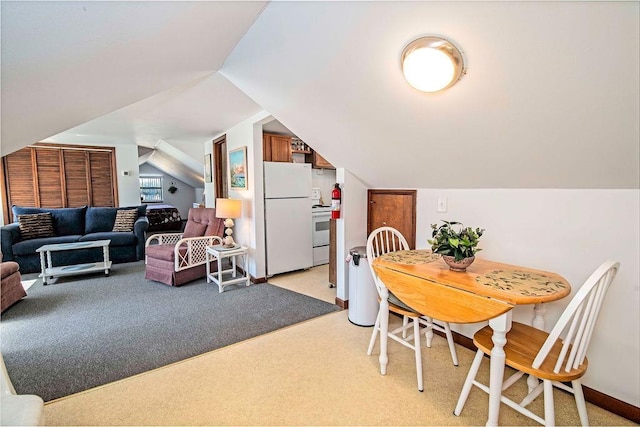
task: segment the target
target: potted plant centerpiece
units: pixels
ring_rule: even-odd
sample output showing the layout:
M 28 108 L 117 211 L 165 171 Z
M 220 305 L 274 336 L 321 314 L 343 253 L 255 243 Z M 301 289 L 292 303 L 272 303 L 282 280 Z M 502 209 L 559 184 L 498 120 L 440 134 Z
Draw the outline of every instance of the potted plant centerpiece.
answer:
M 468 266 L 472 264 L 475 259 L 475 253 L 482 249 L 476 248 L 485 229 L 476 228 L 475 230 L 470 227 L 464 227 L 462 223 L 442 220 L 443 224 L 439 226 L 436 224 L 431 224 L 432 232 L 432 239 L 427 240 L 431 247 L 433 253 L 439 253 L 443 259 L 449 266 L 451 270 L 464 272 Z

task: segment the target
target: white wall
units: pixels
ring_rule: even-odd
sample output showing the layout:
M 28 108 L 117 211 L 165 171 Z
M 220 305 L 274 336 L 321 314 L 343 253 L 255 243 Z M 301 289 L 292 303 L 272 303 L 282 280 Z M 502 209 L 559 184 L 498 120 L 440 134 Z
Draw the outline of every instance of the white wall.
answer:
M 312 187 L 320 188 L 322 194 L 324 205 L 331 205 L 331 192 L 336 181 L 336 171 L 329 169 L 312 169 Z
M 583 380 L 585 385 L 636 406 L 640 406 L 640 249 L 639 244 L 640 192 L 636 190 L 533 190 L 519 189 L 454 190 L 418 189 L 416 247 L 428 248 L 427 240 L 430 236 L 430 225 L 443 219 L 460 221 L 469 226 L 486 228 L 479 247 L 483 249 L 478 256 L 489 259 L 559 273 L 573 285 L 572 295 L 605 259 L 612 258 L 621 262 L 621 269 L 608 295 L 590 348 L 588 372 Z M 570 298 L 548 304 L 546 319 L 548 326 L 554 324 Z M 513 319 L 529 322 L 532 310 L 528 307 L 517 307 Z M 360 211 L 353 220 L 348 220 L 348 225 L 366 230 L 366 210 L 363 218 Z M 470 338 L 480 325 L 454 325 L 454 329 Z M 442 214 L 437 212 L 437 197 L 448 197 L 448 212 Z
M 336 290 L 338 298 L 344 301 L 348 300 L 349 291 L 348 282 L 348 264 L 345 260 L 351 248 L 366 245 L 367 236 L 366 232 L 367 224 L 367 188 L 358 178 L 343 168 L 337 168 L 336 173 L 336 182 L 340 183 L 341 189 L 341 219 L 337 220 L 336 228 L 337 262 L 336 268 L 337 279 Z
M 268 112 L 263 111 L 229 129 L 226 133 L 226 142 L 228 151 L 245 146 L 247 147 L 247 176 L 248 190 L 229 190 L 229 198 L 243 200 L 243 209 L 242 218 L 235 220 L 234 233 L 234 239 L 240 244 L 249 247 L 249 273 L 253 276 L 259 278 L 265 277 L 265 270 L 264 213 L 262 159 L 262 123 L 272 119 Z M 212 184 L 205 184 L 207 193 L 207 206 L 213 206 L 213 193 Z M 211 150 L 210 143 L 206 149 Z

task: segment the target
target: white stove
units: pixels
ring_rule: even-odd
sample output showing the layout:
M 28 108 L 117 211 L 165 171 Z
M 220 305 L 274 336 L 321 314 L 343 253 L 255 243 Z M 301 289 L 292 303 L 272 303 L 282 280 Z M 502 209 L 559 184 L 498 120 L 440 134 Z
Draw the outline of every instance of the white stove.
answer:
M 330 212 L 331 210 L 331 206 L 317 205 L 313 205 L 312 208 L 312 213 L 319 213 Z
M 329 263 L 329 230 L 331 214 L 331 207 L 326 205 L 322 205 L 322 196 L 319 188 L 312 188 L 312 231 L 313 253 L 313 266 L 325 264 Z

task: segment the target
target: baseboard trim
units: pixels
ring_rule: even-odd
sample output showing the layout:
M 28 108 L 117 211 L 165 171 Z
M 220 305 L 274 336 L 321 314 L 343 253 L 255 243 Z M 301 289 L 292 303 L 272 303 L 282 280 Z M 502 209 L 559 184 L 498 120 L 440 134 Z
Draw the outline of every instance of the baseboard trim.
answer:
M 610 412 L 625 418 L 633 422 L 640 424 L 640 408 L 598 391 L 587 386 L 583 386 L 583 392 L 586 401 Z M 452 331 L 454 342 L 475 352 L 477 348 L 473 343 L 472 339 L 456 332 Z M 435 330 L 434 333 L 446 338 L 444 333 Z
M 348 300 L 343 300 L 337 297 L 335 299 L 335 305 L 339 306 L 342 309 L 348 309 Z

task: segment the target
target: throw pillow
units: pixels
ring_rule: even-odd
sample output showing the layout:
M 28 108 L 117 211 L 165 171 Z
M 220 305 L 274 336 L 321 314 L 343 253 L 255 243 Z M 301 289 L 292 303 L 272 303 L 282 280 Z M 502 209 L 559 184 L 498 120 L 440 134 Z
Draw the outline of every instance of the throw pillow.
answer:
M 133 232 L 134 224 L 137 218 L 138 214 L 137 209 L 127 209 L 125 210 L 117 210 L 116 215 L 114 226 L 112 232 Z
M 52 216 L 50 212 L 45 213 L 31 214 L 18 215 L 18 220 L 20 232 L 23 240 L 45 237 L 50 237 L 55 236 L 53 225 Z

